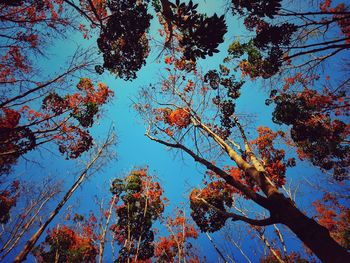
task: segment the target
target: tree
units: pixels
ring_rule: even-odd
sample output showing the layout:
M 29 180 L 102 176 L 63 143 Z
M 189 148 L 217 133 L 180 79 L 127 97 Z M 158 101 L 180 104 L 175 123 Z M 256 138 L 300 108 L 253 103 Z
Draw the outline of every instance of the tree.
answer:
M 90 161 L 86 166 L 86 167 L 80 174 L 78 178 L 65 194 L 61 200 L 50 214 L 46 220 L 31 237 L 26 243 L 23 248 L 15 258 L 14 262 L 21 262 L 26 259 L 27 256 L 33 248 L 35 244 L 38 240 L 47 227 L 57 215 L 73 194 L 77 189 L 84 181 L 89 173 L 93 168 L 94 165 L 98 167 L 97 161 L 102 157 L 109 146 L 114 143 L 114 135 L 109 134 L 107 139 L 97 151 Z
M 117 1 L 103 1 L 105 0 L 93 1 L 87 0 L 81 1 L 81 6 L 75 5 L 73 1 L 67 0 L 63 1 L 72 6 L 87 19 L 87 21 L 93 28 L 97 27 L 100 31 L 100 35 L 97 41 L 98 46 L 103 55 L 104 62 L 102 66 L 95 67 L 97 72 L 102 73 L 105 68 L 117 76 L 126 80 L 131 80 L 136 78 L 136 73 L 145 63 L 150 51 L 148 32 L 152 16 L 149 14 L 147 9 L 150 5 L 150 0 L 142 1 L 129 0 Z M 193 60 L 194 61 L 198 58 L 204 58 L 218 52 L 217 46 L 224 41 L 223 37 L 227 30 L 223 15 L 219 17 L 215 14 L 209 18 L 203 14 L 199 14 L 197 10 L 198 4 L 193 4 L 193 0 L 185 3 L 178 0 L 174 3 L 167 0 L 152 1 L 152 5 L 166 34 L 164 42 L 164 49 L 171 47 L 174 38 L 178 39 L 180 44 L 184 49 L 184 58 Z M 86 26 L 82 25 L 82 29 L 87 32 Z
M 162 197 L 163 191 L 158 182 L 153 181 L 152 176 L 148 175 L 148 169 L 139 169 L 131 172 L 128 176 L 123 179 L 115 179 L 112 184 L 111 189 L 112 194 L 119 196 L 123 203 L 116 208 L 117 222 L 110 227 L 117 242 L 121 247 L 118 254 L 117 262 L 133 262 L 145 261 L 154 256 L 154 233 L 152 226 L 155 221 L 160 218 L 164 210 L 163 198 Z
M 185 212 L 181 210 L 177 209 L 174 218 L 168 217 L 165 223 L 169 233 L 169 236 L 165 237 L 160 237 L 158 242 L 156 242 L 155 247 L 155 257 L 157 262 L 190 262 L 192 263 L 199 262 L 198 256 L 196 254 L 193 250 L 192 245 L 189 239 L 195 239 L 199 236 L 193 224 L 190 224 L 185 216 Z
M 316 218 L 320 224 L 327 228 L 330 232 L 332 237 L 340 244 L 347 249 L 349 249 L 350 243 L 350 234 L 349 230 L 350 218 L 350 209 L 340 203 L 340 198 L 337 198 L 334 194 L 326 193 L 322 196 L 322 200 L 318 200 L 313 203 L 317 213 Z
M 196 70 L 189 73 L 185 72 L 174 63 L 167 76 L 160 84 L 163 88 L 143 89 L 140 93 L 140 101 L 135 106 L 147 125 L 146 136 L 154 141 L 187 154 L 211 172 L 220 181 L 212 187 L 218 187 L 214 192 L 219 194 L 218 198 L 214 197 L 212 191 L 205 194 L 201 192 L 191 194 L 192 202 L 196 201 L 195 197 L 205 199 L 195 207 L 203 206 L 203 213 L 209 213 L 210 218 L 194 220 L 208 220 L 208 230 L 214 231 L 220 229 L 226 220 L 241 221 L 257 226 L 265 226 L 281 223 L 290 228 L 321 260 L 330 262 L 338 258 L 340 262 L 350 258 L 348 252 L 331 238 L 328 231 L 323 227 L 300 211 L 293 202 L 279 190 L 285 182 L 285 172 L 288 165 L 293 165 L 294 161 L 285 159 L 285 151 L 274 147 L 274 141 L 277 136 L 286 136 L 281 132 L 275 133 L 267 128 L 261 128 L 260 135 L 255 141 L 250 142 L 244 129 L 235 113 L 233 98 L 238 99 L 240 84 L 234 81 L 233 76 L 229 76 L 229 71 L 227 67 L 221 65 L 221 76 L 217 87 L 212 79 L 205 84 L 205 78 Z M 225 211 L 230 207 L 230 197 L 234 193 L 252 201 L 269 212 L 270 216 L 266 218 L 251 218 Z M 224 167 L 228 161 L 233 161 L 235 166 Z M 193 206 L 195 215 L 201 218 L 201 214 Z M 216 155 L 222 157 L 214 162 L 211 156 Z M 231 136 L 234 127 L 237 135 Z M 175 55 L 170 61 L 176 61 Z M 245 147 L 240 147 L 241 142 Z
M 35 248 L 33 252 L 38 262 L 94 262 L 98 253 L 97 247 L 94 243 L 95 235 L 93 231 L 95 228 L 96 219 L 92 213 L 86 221 L 83 216 L 76 214 L 73 220 L 76 226 L 57 225 L 53 230 L 49 230 L 44 242 Z
M 273 97 L 272 101 L 276 104 L 273 114 L 273 121 L 278 124 L 282 124 L 291 125 L 291 137 L 298 148 L 298 154 L 300 159 L 307 159 L 311 161 L 313 165 L 318 166 L 323 170 L 333 172 L 333 177 L 338 180 L 343 180 L 348 179 L 349 169 L 349 151 L 350 147 L 347 142 L 349 138 L 349 132 L 344 117 L 348 116 L 350 111 L 348 103 L 345 99 L 346 95 L 342 92 L 336 93 L 326 90 L 321 94 L 314 90 L 308 89 L 306 86 L 303 91 L 299 93 L 286 92 Z
M 59 151 L 68 158 L 77 158 L 84 152 L 90 149 L 93 142 L 92 138 L 87 128 L 91 127 L 102 105 L 106 103 L 113 94 L 107 86 L 101 83 L 97 84 L 96 91 L 90 79 L 82 78 L 79 82 L 76 89 L 72 87 L 72 80 L 76 81 L 74 74 L 79 72 L 91 75 L 91 67 L 97 63 L 89 51 L 77 51 L 70 60 L 66 69 L 48 80 L 43 78 L 39 73 L 42 69 L 38 66 L 38 58 L 46 55 L 45 50 L 54 37 L 64 36 L 69 28 L 75 28 L 74 16 L 70 14 L 69 6 L 62 1 L 46 1 L 42 3 L 31 1 L 0 1 L 0 17 L 2 33 L 0 37 L 2 41 L 0 60 L 0 83 L 2 87 L 2 92 L 0 96 L 0 174 L 7 174 L 20 157 L 41 145 L 51 142 L 56 142 L 59 147 Z M 39 105 L 41 99 L 43 104 Z
M 19 181 L 13 181 L 10 186 L 5 189 L 0 191 L 0 218 L 0 222 L 1 224 L 5 224 L 9 221 L 10 217 L 10 212 L 11 208 L 15 206 L 16 204 L 17 199 L 19 195 Z
M 33 229 L 37 228 L 41 221 L 48 207 L 49 202 L 60 192 L 61 187 L 60 182 L 56 182 L 49 178 L 45 178 L 42 183 L 38 184 L 21 180 L 20 185 L 16 185 L 19 181 L 12 183 L 14 187 L 18 188 L 15 200 L 20 202 L 16 207 L 12 206 L 10 210 L 2 209 L 0 210 L 7 213 L 6 218 L 8 222 L 2 222 L 3 231 L 0 236 L 0 241 L 1 245 L 0 250 L 0 261 L 7 257 L 7 255 L 17 247 L 22 245 L 22 241 L 25 240 L 26 235 Z M 14 197 L 12 197 L 12 204 L 16 203 L 13 201 Z M 5 201 L 9 202 L 9 196 Z
M 244 19 L 244 24 L 247 30 L 255 34 L 247 43 L 241 43 L 235 40 L 230 47 L 229 51 L 230 55 L 227 59 L 236 59 L 242 57 L 245 53 L 248 58 L 244 58 L 240 61 L 239 66 L 243 74 L 249 75 L 253 78 L 258 77 L 269 78 L 279 72 L 285 66 L 291 65 L 293 59 L 300 63 L 291 67 L 300 71 L 313 69 L 328 59 L 339 53 L 349 49 L 349 31 L 348 23 L 350 16 L 349 7 L 344 3 L 333 3 L 333 1 L 321 1 L 317 10 L 309 9 L 308 12 L 304 12 L 289 10 L 290 6 L 280 0 L 272 1 L 258 0 L 247 3 L 240 1 L 232 0 L 231 8 L 233 15 L 241 15 Z M 330 27 L 337 27 L 337 30 L 328 30 Z M 304 59 L 300 62 L 301 56 Z M 310 6 L 314 5 L 310 2 Z
M 241 221 L 250 225 L 268 247 L 262 228 L 281 224 L 287 227 L 324 262 L 349 262 L 347 246 L 347 207 L 329 195 L 315 204 L 318 222 L 304 213 L 291 198 L 283 193 L 289 167 L 298 166 L 301 160 L 309 161 L 324 174 L 331 174 L 330 178 L 347 183 L 349 168 L 349 126 L 347 122 L 350 108 L 347 88 L 350 82 L 350 77 L 337 74 L 329 76 L 326 61 L 331 63 L 349 51 L 349 5 L 326 0 L 316 9 L 311 5 L 303 12 L 280 0 L 227 1 L 234 16 L 241 17 L 250 36 L 230 44 L 224 63 L 206 72 L 201 72 L 200 62 L 217 53 L 228 32 L 224 15 L 200 13 L 199 5 L 192 1 L 146 0 L 57 0 L 37 1 L 14 0 L 0 2 L 1 39 L 0 82 L 4 88 L 0 96 L 0 174 L 7 174 L 20 157 L 41 145 L 52 142 L 58 143 L 59 151 L 69 159 L 77 158 L 90 149 L 94 141 L 88 131 L 98 116 L 102 107 L 113 94 L 103 83 L 94 87 L 91 76 L 76 81 L 75 73 L 92 73 L 92 68 L 100 75 L 106 69 L 123 80 L 134 80 L 139 70 L 145 65 L 151 50 L 151 39 L 161 49 L 156 60 L 164 58 L 165 67 L 162 81 L 141 90 L 138 103 L 134 105 L 147 125 L 146 137 L 189 156 L 206 170 L 202 188 L 192 189 L 190 196 L 191 216 L 203 232 L 219 231 L 229 221 Z M 162 188 L 142 169 L 133 172 L 124 179 L 114 181 L 112 188 L 113 200 L 121 199 L 124 204 L 115 208 L 118 220 L 112 229 L 120 250 L 118 262 L 149 261 L 154 252 L 154 240 L 153 223 L 160 218 L 163 211 Z M 46 43 L 54 36 L 65 35 L 68 28 L 79 29 L 85 39 L 97 30 L 97 45 L 104 62 L 92 60 L 85 52 L 75 54 L 66 70 L 47 79 L 41 77 L 33 54 L 45 53 Z M 259 77 L 271 83 L 270 95 L 266 101 L 267 106 L 273 107 L 272 121 L 280 128 L 259 126 L 255 135 L 251 134 L 247 125 L 248 117 L 236 112 L 236 105 L 240 99 L 242 88 L 249 80 L 247 76 L 260 85 Z M 185 236 L 179 229 L 186 232 L 185 218 L 181 215 L 167 222 L 178 235 L 163 239 L 163 251 L 173 260 L 186 260 Z M 45 222 L 28 242 L 15 262 L 23 260 L 47 226 L 86 176 L 85 170 Z M 1 192 L 3 211 L 2 220 L 6 221 L 17 200 L 16 188 Z M 265 260 L 289 261 L 304 260 L 300 254 L 282 252 L 271 246 Z M 98 254 L 101 262 L 108 228 L 114 206 L 112 201 L 102 232 Z M 57 237 L 70 248 L 78 245 L 63 239 L 61 229 L 57 228 L 48 236 L 48 245 L 54 247 L 53 238 Z M 237 210 L 233 202 L 239 198 L 254 204 L 251 213 Z M 152 7 L 157 17 L 159 37 L 151 36 Z M 70 15 L 71 11 L 87 20 L 78 25 Z M 76 239 L 80 234 L 68 226 L 64 231 Z M 72 88 L 71 81 L 79 82 L 76 94 Z M 188 237 L 195 237 L 193 231 Z M 52 259 L 54 254 L 46 254 Z
M 68 15 L 61 1 L 53 1 L 51 0 L 43 2 L 29 0 L 27 1 L 0 1 L 0 10 L 1 32 L 0 37 L 1 41 L 0 72 L 0 84 L 12 87 L 17 87 L 25 83 L 30 83 L 28 76 L 35 69 L 35 65 L 33 65 L 32 52 L 39 54 L 44 54 L 44 46 L 53 36 L 62 35 L 64 28 L 68 27 L 72 22 L 71 16 Z
M 113 93 L 108 87 L 99 82 L 97 90 L 90 79 L 82 77 L 76 87 L 78 92 L 72 94 L 68 94 L 63 97 L 53 91 L 43 99 L 42 105 L 39 111 L 32 109 L 27 105 L 22 106 L 18 111 L 5 107 L 1 109 L 3 114 L 0 120 L 0 125 L 1 135 L 0 140 L 2 144 L 1 149 L 1 172 L 6 173 L 17 160 L 22 155 L 34 149 L 40 145 L 54 141 L 59 147 L 59 151 L 68 158 L 75 159 L 92 147 L 93 140 L 87 129 L 93 125 L 94 119 L 99 112 L 101 107 L 105 104 Z
M 115 194 L 114 194 L 110 202 L 108 210 L 104 211 L 101 207 L 101 228 L 99 250 L 98 256 L 99 258 L 99 263 L 102 263 L 103 261 L 105 247 L 107 235 L 108 229 L 109 231 L 109 226 L 111 218 L 112 218 L 113 210 L 118 202 L 119 200 L 119 196 Z M 105 218 L 105 222 L 103 226 L 103 218 Z

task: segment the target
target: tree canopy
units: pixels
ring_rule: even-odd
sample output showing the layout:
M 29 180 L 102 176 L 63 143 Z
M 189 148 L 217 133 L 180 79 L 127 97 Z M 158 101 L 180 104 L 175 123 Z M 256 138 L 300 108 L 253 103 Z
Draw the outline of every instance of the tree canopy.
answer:
M 350 144 L 349 101 L 350 73 L 350 5 L 344 1 L 325 0 L 309 1 L 256 0 L 252 1 L 136 0 L 18 0 L 0 1 L 0 225 L 0 261 L 26 262 L 193 262 L 350 262 L 350 212 L 349 204 Z

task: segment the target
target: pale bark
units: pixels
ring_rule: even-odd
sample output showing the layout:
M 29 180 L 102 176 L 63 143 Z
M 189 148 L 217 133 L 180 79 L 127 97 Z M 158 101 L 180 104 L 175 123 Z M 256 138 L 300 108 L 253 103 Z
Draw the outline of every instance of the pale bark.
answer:
M 114 195 L 111 202 L 108 212 L 107 218 L 106 221 L 105 226 L 102 230 L 99 247 L 99 261 L 97 262 L 101 263 L 103 262 L 103 258 L 104 250 L 105 246 L 106 238 L 107 231 L 111 217 L 113 208 L 114 206 L 118 201 L 118 196 L 116 195 Z
M 46 228 L 57 215 L 73 194 L 86 178 L 89 171 L 100 157 L 101 157 L 104 151 L 111 143 L 113 139 L 108 138 L 106 142 L 100 148 L 97 153 L 87 165 L 86 167 L 75 182 L 67 192 L 63 198 L 56 207 L 51 213 L 47 219 L 33 235 L 27 242 L 24 247 L 16 257 L 13 263 L 18 263 L 24 261 L 38 240 L 45 230 Z

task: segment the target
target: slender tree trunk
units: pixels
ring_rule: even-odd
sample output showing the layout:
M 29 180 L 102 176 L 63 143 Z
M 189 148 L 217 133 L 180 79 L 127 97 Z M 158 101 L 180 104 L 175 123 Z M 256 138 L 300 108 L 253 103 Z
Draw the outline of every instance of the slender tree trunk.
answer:
M 244 257 L 248 263 L 252 263 L 250 259 L 249 258 L 242 249 L 240 245 L 235 242 L 235 240 L 230 237 L 229 238 L 230 242 L 234 244 L 234 245 L 240 252 Z
M 112 212 L 113 207 L 115 203 L 117 203 L 118 196 L 116 195 L 114 195 L 109 208 L 105 226 L 103 230 L 100 242 L 99 249 L 99 261 L 97 262 L 102 263 L 103 261 L 103 256 L 105 245 L 106 235 L 109 223 L 111 218 Z
M 272 204 L 273 204 L 272 211 L 275 214 L 279 217 L 280 222 L 289 227 L 304 244 L 313 251 L 313 252 L 322 262 L 339 263 L 350 262 L 350 255 L 345 248 L 340 245 L 330 236 L 329 231 L 314 220 L 308 217 L 295 207 L 292 202 L 281 194 L 276 194 L 268 199 L 273 199 Z
M 88 172 L 93 165 L 101 156 L 104 150 L 110 142 L 109 138 L 104 144 L 98 151 L 96 155 L 89 163 L 69 190 L 68 190 L 63 198 L 44 223 L 33 235 L 27 242 L 24 247 L 19 254 L 18 254 L 13 262 L 15 263 L 19 263 L 25 260 L 27 256 L 33 248 L 35 244 L 38 240 L 47 227 L 59 212 L 69 199 L 76 190 L 79 187 L 86 177 Z
M 216 245 L 214 241 L 213 241 L 211 237 L 208 233 L 209 232 L 205 232 L 206 235 L 209 240 L 219 255 L 222 259 L 223 259 L 224 263 L 228 263 L 228 262 L 222 253 Z
M 265 236 L 263 232 L 263 231 L 257 229 L 255 230 L 259 233 L 258 234 L 259 239 L 263 241 L 266 246 L 274 256 L 277 260 L 280 263 L 285 263 L 285 261 L 283 261 L 276 251 L 271 245 Z
M 141 242 L 142 237 L 143 233 L 143 225 L 142 225 L 139 236 L 137 244 L 136 254 L 135 257 L 134 262 L 137 263 L 138 256 Z M 147 214 L 148 204 L 148 195 L 146 197 L 145 206 L 143 214 L 143 220 L 145 220 L 146 212 Z M 146 193 L 148 194 L 148 192 Z
M 24 234 L 25 234 L 35 221 L 36 218 L 41 210 L 48 201 L 56 194 L 58 193 L 54 192 L 48 197 L 44 201 L 39 207 L 35 213 L 31 218 L 22 228 L 20 233 L 12 239 L 11 239 L 5 244 L 4 249 L 5 250 L 10 243 L 13 242 L 4 254 L 0 259 L 0 261 L 3 259 L 10 253 L 20 240 Z

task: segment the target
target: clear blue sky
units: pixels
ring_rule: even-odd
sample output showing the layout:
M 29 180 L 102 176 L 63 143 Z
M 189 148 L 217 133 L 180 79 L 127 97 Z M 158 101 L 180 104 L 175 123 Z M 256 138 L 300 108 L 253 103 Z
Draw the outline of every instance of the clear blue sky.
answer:
M 189 216 L 188 199 L 189 189 L 200 185 L 204 169 L 187 157 L 175 156 L 163 146 L 147 139 L 144 135 L 145 129 L 142 121 L 138 119 L 136 114 L 131 105 L 131 99 L 135 98 L 140 87 L 152 83 L 161 73 L 161 69 L 164 65 L 154 62 L 159 50 L 153 50 L 147 61 L 147 65 L 137 73 L 138 78 L 130 83 L 117 79 L 108 73 L 103 73 L 101 81 L 107 84 L 115 93 L 115 98 L 105 109 L 102 118 L 97 121 L 91 131 L 96 138 L 103 140 L 111 124 L 114 123 L 118 141 L 116 148 L 117 160 L 113 161 L 104 169 L 90 178 L 74 195 L 65 208 L 71 205 L 75 206 L 80 214 L 87 214 L 90 209 L 97 211 L 93 196 L 108 196 L 109 183 L 113 178 L 125 175 L 135 167 L 148 166 L 160 179 L 161 184 L 165 191 L 165 196 L 170 199 L 170 206 L 166 208 L 165 213 L 171 215 L 174 207 L 179 206 L 182 201 Z M 68 189 L 77 170 L 78 161 L 65 161 L 54 148 L 55 155 L 45 150 L 30 153 L 26 156 L 30 159 L 39 161 L 44 167 L 29 163 L 22 160 L 16 168 L 15 174 L 28 181 L 40 181 L 47 175 L 65 179 L 65 189 Z M 264 102 L 268 95 L 261 82 L 248 82 L 243 89 L 242 95 L 237 105 L 237 111 L 256 115 L 254 126 L 251 130 L 252 139 L 255 135 L 254 128 L 261 125 L 276 127 L 271 121 L 271 108 L 265 106 Z M 84 47 L 95 46 L 95 36 L 89 41 L 83 39 L 81 34 L 77 33 L 64 40 L 58 40 L 49 50 L 50 55 L 48 59 L 41 60 L 44 75 L 56 72 L 65 58 L 74 52 L 78 45 Z M 206 256 L 208 262 L 217 262 L 218 256 L 206 237 L 202 235 L 195 244 L 199 250 L 201 256 Z M 317 170 L 312 169 L 306 164 L 302 164 L 297 168 L 291 169 L 289 173 L 293 183 L 297 184 L 302 178 L 316 174 Z M 222 52 L 204 61 L 199 62 L 204 69 L 215 68 L 223 59 L 230 41 L 227 41 L 219 47 Z M 200 2 L 200 11 L 206 12 L 210 15 L 215 12 L 223 15 L 223 8 L 222 1 L 209 0 Z M 227 22 L 229 29 L 225 39 L 233 40 L 233 36 L 243 35 L 243 28 L 238 21 L 228 16 Z M 245 244 L 243 248 L 253 261 L 258 263 L 258 256 L 253 255 L 253 249 L 261 252 L 263 248 L 260 243 L 257 248 L 257 243 L 245 236 Z M 301 207 L 308 207 L 310 203 L 316 196 L 302 195 L 298 202 Z M 236 262 L 245 262 L 238 251 L 234 249 Z M 157 30 L 157 18 L 154 16 L 151 34 Z M 288 249 L 292 250 L 294 245 L 299 249 L 300 243 L 292 240 Z M 221 234 L 213 234 L 216 240 L 220 245 L 223 238 Z M 50 227 L 54 226 L 60 218 L 57 218 Z M 109 262 L 108 257 L 109 248 L 106 254 L 106 262 Z M 34 262 L 31 258 L 27 262 Z M 239 223 L 234 224 L 239 227 Z

